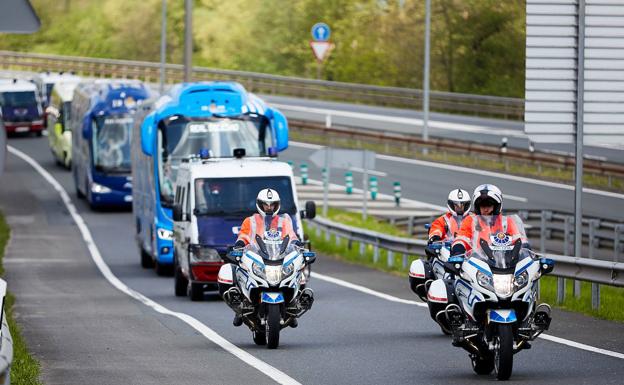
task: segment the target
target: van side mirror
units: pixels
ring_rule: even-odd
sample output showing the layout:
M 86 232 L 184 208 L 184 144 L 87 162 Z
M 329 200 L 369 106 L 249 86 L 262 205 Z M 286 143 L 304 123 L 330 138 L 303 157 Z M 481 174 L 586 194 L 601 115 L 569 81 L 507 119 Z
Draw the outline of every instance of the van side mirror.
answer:
M 172 208 L 172 211 L 173 221 L 178 222 L 183 221 L 182 208 L 179 204 L 174 204 Z
M 305 204 L 305 210 L 301 211 L 301 214 L 300 212 L 302 218 L 311 219 L 315 218 L 316 214 L 316 206 L 314 201 L 307 201 Z

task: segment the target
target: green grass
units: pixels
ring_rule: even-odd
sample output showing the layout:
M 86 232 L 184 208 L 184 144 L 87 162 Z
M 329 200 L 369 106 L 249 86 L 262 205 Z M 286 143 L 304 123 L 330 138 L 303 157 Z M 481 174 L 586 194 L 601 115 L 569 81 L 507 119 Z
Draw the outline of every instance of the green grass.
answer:
M 10 331 L 13 341 L 14 356 L 11 371 L 11 383 L 17 385 L 41 385 L 39 378 L 40 374 L 40 365 L 38 361 L 32 357 L 28 351 L 26 344 L 21 334 L 21 330 L 14 317 L 14 311 L 13 306 L 15 302 L 15 297 L 8 291 L 5 300 L 5 312 Z M 1 213 L 0 214 L 0 275 L 4 275 L 4 269 L 1 262 L 4 255 L 4 251 L 10 235 L 10 230 Z
M 479 157 L 475 154 L 462 154 L 432 150 L 427 155 L 423 155 L 419 148 L 386 144 L 374 143 L 358 139 L 328 136 L 306 133 L 293 129 L 288 133 L 292 139 L 306 142 L 329 145 L 331 139 L 331 145 L 337 147 L 364 149 L 392 155 L 457 165 L 484 170 L 497 171 L 518 175 L 566 183 L 572 183 L 574 179 L 574 170 L 570 168 L 559 168 L 534 164 L 517 160 L 509 160 L 505 161 L 498 157 L 493 156 L 487 157 Z M 585 172 L 583 179 L 584 186 L 588 187 L 618 191 L 624 191 L 624 178 L 612 177 Z
M 545 276 L 540 280 L 540 301 L 545 302 L 554 307 L 576 312 L 602 319 L 620 322 L 624 322 L 624 288 L 601 285 L 601 305 L 599 311 L 591 308 L 591 283 L 582 281 L 581 292 L 581 297 L 577 299 L 572 294 L 573 280 L 566 280 L 567 285 L 566 300 L 561 304 L 556 304 L 557 277 Z M 380 249 L 378 259 L 374 259 L 374 250 L 372 246 L 367 245 L 363 254 L 359 253 L 360 247 L 359 242 L 353 242 L 350 247 L 345 239 L 341 239 L 337 242 L 333 234 L 329 239 L 325 239 L 325 233 L 321 232 L 320 236 L 316 234 L 316 229 L 304 223 L 304 229 L 311 242 L 313 249 L 331 257 L 348 262 L 366 266 L 407 278 L 410 262 L 420 256 L 414 255 L 405 256 L 395 253 L 391 259 L 392 265 L 388 266 L 387 252 Z M 328 211 L 328 218 L 333 221 L 365 229 L 398 236 L 406 237 L 405 232 L 389 224 L 369 216 L 366 222 L 362 222 L 360 214 L 348 212 L 330 207 Z

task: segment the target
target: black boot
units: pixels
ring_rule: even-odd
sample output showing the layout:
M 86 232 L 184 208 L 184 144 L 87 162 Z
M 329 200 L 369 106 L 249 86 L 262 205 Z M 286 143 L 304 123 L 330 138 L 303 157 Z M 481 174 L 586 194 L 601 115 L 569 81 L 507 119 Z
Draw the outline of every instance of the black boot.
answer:
M 290 327 L 295 328 L 298 326 L 298 322 L 296 318 L 293 318 L 290 322 Z
M 233 321 L 233 326 L 238 327 L 242 325 L 243 324 L 243 320 L 241 315 L 237 314 L 235 314 Z

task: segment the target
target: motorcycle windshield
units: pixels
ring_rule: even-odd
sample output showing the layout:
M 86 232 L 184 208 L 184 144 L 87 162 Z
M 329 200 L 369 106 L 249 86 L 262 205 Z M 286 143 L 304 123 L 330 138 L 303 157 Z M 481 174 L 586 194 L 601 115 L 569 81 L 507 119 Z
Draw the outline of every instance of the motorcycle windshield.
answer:
M 493 216 L 475 216 L 473 223 L 472 256 L 488 263 L 494 269 L 504 270 L 512 268 L 522 259 L 528 255 L 522 251 L 522 244 L 528 242 L 522 221 L 517 215 L 497 215 Z
M 269 232 L 267 232 L 263 238 L 257 238 L 255 244 L 250 244 L 250 246 L 254 252 L 262 256 L 265 260 L 272 261 L 279 261 L 292 250 L 294 246 L 290 244 L 289 236 L 284 238 L 284 239 Z

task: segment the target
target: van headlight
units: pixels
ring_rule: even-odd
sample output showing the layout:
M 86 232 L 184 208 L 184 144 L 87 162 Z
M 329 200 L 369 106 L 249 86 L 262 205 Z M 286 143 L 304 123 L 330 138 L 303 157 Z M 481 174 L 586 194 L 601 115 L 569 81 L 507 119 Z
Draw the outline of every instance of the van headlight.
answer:
M 496 294 L 502 297 L 507 297 L 511 296 L 514 291 L 514 276 L 511 274 L 494 274 L 493 279 L 494 287 Z
M 166 229 L 162 228 L 158 228 L 157 231 L 158 238 L 162 240 L 172 241 L 173 239 L 173 231 Z
M 94 182 L 91 185 L 91 191 L 94 193 L 100 194 L 111 193 L 112 191 L 110 188 Z
M 221 260 L 220 255 L 216 249 L 208 247 L 204 247 L 200 245 L 191 245 L 190 259 L 191 263 L 210 262 L 216 262 Z
M 481 271 L 477 271 L 476 278 L 479 285 L 491 291 L 494 291 L 492 276 L 485 274 Z

